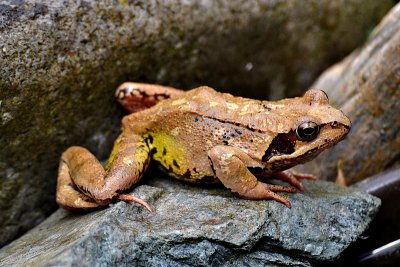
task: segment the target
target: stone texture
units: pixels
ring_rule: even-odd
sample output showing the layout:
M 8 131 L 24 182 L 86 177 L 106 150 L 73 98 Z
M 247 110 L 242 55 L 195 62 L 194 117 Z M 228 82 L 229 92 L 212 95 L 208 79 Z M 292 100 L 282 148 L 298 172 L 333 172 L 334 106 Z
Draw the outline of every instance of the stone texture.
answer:
M 55 209 L 54 194 L 58 159 L 63 150 L 72 145 L 83 145 L 100 157 L 105 158 L 118 131 L 120 114 L 113 100 L 113 91 L 119 83 L 128 80 L 162 83 L 184 88 L 205 84 L 224 90 L 236 90 L 250 96 L 268 96 L 280 97 L 289 88 L 305 88 L 323 68 L 336 61 L 359 44 L 373 26 L 393 4 L 391 0 L 304 1 L 259 0 L 255 1 L 160 1 L 104 1 L 0 0 L 0 238 L 0 246 L 38 223 Z
M 322 88 L 330 95 L 332 104 L 340 107 L 343 112 L 348 115 L 352 122 L 352 130 L 345 140 L 313 161 L 309 163 L 306 170 L 314 173 L 323 179 L 334 179 L 336 175 L 336 164 L 338 160 L 342 161 L 347 183 L 350 184 L 399 165 L 400 153 L 400 118 L 399 114 L 400 108 L 400 4 L 397 4 L 375 29 L 366 45 L 353 53 L 341 62 L 327 70 L 312 87 Z
M 305 192 L 287 196 L 294 206 L 290 209 L 279 203 L 271 201 L 251 201 L 236 198 L 224 188 L 209 188 L 190 186 L 175 180 L 158 178 L 134 189 L 133 194 L 147 200 L 158 211 L 154 216 L 138 205 L 118 202 L 105 209 L 81 215 L 72 215 L 64 210 L 60 209 L 44 222 L 19 239 L 0 250 L 1 266 L 118 266 L 122 265 L 139 266 L 261 266 L 268 264 L 275 266 L 311 266 L 311 262 L 321 262 L 337 258 L 340 253 L 364 231 L 379 208 L 380 200 L 357 189 L 339 187 L 333 183 L 321 181 L 313 182 L 305 181 Z

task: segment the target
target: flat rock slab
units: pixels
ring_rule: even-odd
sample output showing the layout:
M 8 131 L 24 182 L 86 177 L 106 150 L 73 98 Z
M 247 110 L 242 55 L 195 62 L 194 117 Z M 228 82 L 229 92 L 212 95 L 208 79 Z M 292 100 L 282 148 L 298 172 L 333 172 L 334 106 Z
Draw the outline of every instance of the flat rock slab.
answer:
M 271 264 L 277 266 L 310 266 L 311 262 L 333 260 L 364 231 L 380 207 L 379 199 L 357 189 L 340 187 L 332 183 L 321 181 L 314 182 L 304 181 L 305 188 L 303 192 L 287 196 L 293 205 L 290 209 L 279 203 L 272 201 L 253 201 L 236 198 L 224 188 L 209 188 L 190 186 L 174 180 L 156 179 L 134 189 L 133 194 L 148 201 L 158 211 L 154 215 L 138 205 L 119 202 L 105 209 L 85 214 L 73 215 L 64 210 L 60 209 L 45 221 L 22 237 L 0 250 L 1 266 L 21 265 L 60 266 L 112 266 L 116 265 L 157 266 L 234 266 Z

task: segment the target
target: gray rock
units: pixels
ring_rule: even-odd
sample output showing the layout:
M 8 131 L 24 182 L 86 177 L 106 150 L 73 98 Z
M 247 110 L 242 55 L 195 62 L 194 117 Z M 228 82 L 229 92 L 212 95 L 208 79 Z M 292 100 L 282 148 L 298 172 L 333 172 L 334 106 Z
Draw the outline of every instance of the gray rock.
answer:
M 363 48 L 354 52 L 341 62 L 327 70 L 312 87 L 323 88 L 330 96 L 332 104 L 340 107 L 343 112 L 348 115 L 352 122 L 352 129 L 346 139 L 332 149 L 323 153 L 315 160 L 307 164 L 305 171 L 311 171 L 322 179 L 333 179 L 336 175 L 337 170 L 336 165 L 339 158 L 342 162 L 347 184 L 353 183 L 392 168 L 400 166 L 400 118 L 399 114 L 400 108 L 400 4 L 397 4 L 375 29 L 370 38 Z
M 235 1 L 224 0 L 214 1 L 155 1 L 104 1 L 0 0 L 0 247 L 41 221 L 56 208 L 54 196 L 58 160 L 61 152 L 71 145 L 83 145 L 101 158 L 106 156 L 118 131 L 120 114 L 113 99 L 113 93 L 117 85 L 127 80 L 162 83 L 187 89 L 205 83 L 218 89 L 230 90 L 264 98 L 269 95 L 279 97 L 289 88 L 305 88 L 323 68 L 342 57 L 363 41 L 370 28 L 384 15 L 393 3 L 389 0 L 349 0 L 343 5 L 341 1 L 321 0 L 283 2 L 279 0 Z
M 118 202 L 105 209 L 81 215 L 72 215 L 64 210 L 60 209 L 44 222 L 19 239 L 0 250 L 1 266 L 19 266 L 23 265 L 38 266 L 113 266 L 121 265 L 148 266 L 263 266 L 267 264 L 274 266 L 310 266 L 310 262 L 333 260 L 364 231 L 379 208 L 380 200 L 357 189 L 343 188 L 329 182 L 304 182 L 306 188 L 303 192 L 288 196 L 293 206 L 289 209 L 280 203 L 269 201 L 252 201 L 236 198 L 224 188 L 207 188 L 191 186 L 172 180 L 159 178 L 134 189 L 133 194 L 148 201 L 157 211 L 154 216 L 140 206 Z

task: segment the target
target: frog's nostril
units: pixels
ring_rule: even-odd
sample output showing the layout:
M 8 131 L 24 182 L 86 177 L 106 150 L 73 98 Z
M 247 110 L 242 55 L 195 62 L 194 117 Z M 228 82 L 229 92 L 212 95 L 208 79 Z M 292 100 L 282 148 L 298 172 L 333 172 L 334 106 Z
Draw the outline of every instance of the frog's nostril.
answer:
M 332 123 L 331 121 L 331 127 L 335 127 L 334 128 L 338 126 L 338 122 L 337 121 L 333 121 Z

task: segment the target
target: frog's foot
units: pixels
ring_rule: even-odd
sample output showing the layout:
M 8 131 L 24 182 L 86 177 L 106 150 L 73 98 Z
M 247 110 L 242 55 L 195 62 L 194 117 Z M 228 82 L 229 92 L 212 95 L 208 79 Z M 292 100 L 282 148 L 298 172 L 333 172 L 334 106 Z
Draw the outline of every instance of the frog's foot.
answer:
M 239 149 L 228 146 L 215 146 L 208 154 L 210 159 L 216 176 L 224 185 L 226 187 L 243 198 L 257 200 L 268 199 L 272 199 L 282 203 L 290 208 L 291 206 L 290 202 L 284 197 L 277 194 L 274 192 L 287 192 L 294 193 L 298 190 L 290 186 L 272 185 L 260 182 L 248 169 L 248 167 L 261 167 L 261 163 L 253 159 Z
M 291 204 L 286 198 L 275 193 L 276 192 L 284 192 L 295 193 L 299 190 L 291 186 L 286 186 L 274 185 L 268 184 L 261 182 L 258 181 L 257 185 L 253 188 L 245 193 L 246 195 L 242 197 L 249 199 L 272 199 L 274 200 L 282 203 L 289 208 L 291 208 Z
M 133 203 L 137 203 L 141 205 L 146 208 L 149 212 L 154 214 L 155 212 L 154 208 L 151 207 L 148 203 L 141 199 L 140 199 L 128 194 L 122 194 L 118 196 L 118 199 L 125 202 Z
M 115 96 L 117 100 L 123 107 L 127 112 L 132 113 L 148 108 L 155 105 L 159 102 L 181 94 L 185 91 L 170 87 L 158 85 L 150 84 L 129 82 L 125 82 L 116 89 Z
M 94 155 L 84 148 L 80 147 L 70 147 L 62 154 L 58 178 L 57 193 L 57 204 L 68 209 L 84 209 L 107 205 L 114 200 L 119 199 L 129 202 L 135 202 L 142 205 L 152 212 L 152 208 L 145 202 L 132 196 L 119 194 L 129 189 L 139 181 L 148 165 L 150 160 L 150 150 L 145 141 L 141 136 L 134 135 L 126 136 L 122 134 L 116 141 L 108 163 L 105 170 Z
M 314 176 L 310 174 L 300 173 L 295 172 L 292 170 L 287 170 L 285 171 L 279 172 L 274 174 L 274 178 L 275 177 L 283 181 L 287 182 L 300 190 L 303 190 L 304 187 L 303 186 L 300 182 L 299 180 L 302 179 L 314 180 L 318 179 Z
M 57 187 L 56 200 L 59 205 L 64 208 L 73 211 L 82 209 L 85 210 L 96 208 L 101 206 L 95 202 L 87 196 L 77 190 L 77 189 L 74 185 L 68 170 L 68 168 L 65 162 L 61 160 L 59 170 L 58 182 Z

